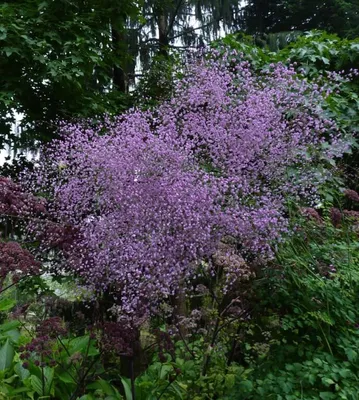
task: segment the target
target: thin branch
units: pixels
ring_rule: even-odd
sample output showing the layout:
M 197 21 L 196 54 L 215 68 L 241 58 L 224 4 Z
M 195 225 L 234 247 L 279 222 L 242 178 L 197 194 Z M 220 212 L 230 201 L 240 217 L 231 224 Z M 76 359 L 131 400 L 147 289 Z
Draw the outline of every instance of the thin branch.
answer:
M 4 288 L 0 290 L 0 294 L 1 294 L 12 287 L 16 285 L 22 280 L 26 278 L 33 277 L 39 277 L 42 275 L 27 275 L 20 278 L 20 279 Z
M 208 23 L 200 26 L 201 27 L 192 28 L 188 30 L 186 30 L 176 35 L 169 38 L 169 41 L 171 41 L 191 32 L 202 29 L 222 20 L 222 17 L 216 19 L 214 19 Z
M 189 347 L 185 339 L 182 334 L 181 330 L 178 328 L 177 328 L 181 338 L 184 344 L 186 349 L 190 354 L 193 359 L 195 359 L 195 355 L 194 353 Z
M 173 27 L 175 20 L 177 16 L 177 14 L 183 2 L 183 0 L 179 0 L 177 4 L 176 8 L 173 14 L 173 16 L 166 30 L 166 36 L 168 37 L 169 34 Z

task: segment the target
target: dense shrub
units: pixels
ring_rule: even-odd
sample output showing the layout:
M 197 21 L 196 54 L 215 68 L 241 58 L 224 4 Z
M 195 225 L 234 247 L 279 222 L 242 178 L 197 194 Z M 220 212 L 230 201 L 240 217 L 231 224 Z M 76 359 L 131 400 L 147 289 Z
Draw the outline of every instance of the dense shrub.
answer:
M 175 97 L 152 112 L 131 111 L 115 120 L 94 127 L 89 123 L 61 126 L 62 138 L 45 149 L 39 164 L 31 174 L 33 192 L 45 193 L 49 203 L 49 213 L 57 224 L 71 226 L 76 232 L 72 243 L 64 252 L 68 270 L 80 277 L 95 290 L 115 293 L 119 300 L 120 311 L 141 318 L 157 306 L 159 301 L 173 294 L 180 281 L 196 272 L 197 261 L 211 257 L 220 239 L 226 236 L 235 237 L 244 254 L 265 258 L 272 256 L 272 245 L 287 228 L 285 216 L 287 198 L 315 202 L 318 188 L 331 176 L 330 169 L 336 157 L 350 148 L 341 137 L 335 121 L 323 117 L 321 105 L 324 98 L 330 94 L 330 88 L 301 80 L 292 68 L 273 64 L 267 73 L 254 75 L 248 62 L 239 60 L 236 53 L 220 55 L 216 52 L 193 61 L 185 78 L 178 83 Z M 32 228 L 43 237 L 43 222 Z M 50 242 L 57 233 L 50 230 L 45 235 Z

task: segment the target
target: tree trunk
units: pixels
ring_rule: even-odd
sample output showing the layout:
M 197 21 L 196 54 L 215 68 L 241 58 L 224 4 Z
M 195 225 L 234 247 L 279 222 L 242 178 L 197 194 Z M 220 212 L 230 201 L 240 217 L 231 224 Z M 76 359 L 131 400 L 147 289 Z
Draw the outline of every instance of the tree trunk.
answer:
M 163 11 L 162 11 L 160 15 L 158 17 L 159 40 L 159 54 L 164 56 L 167 57 L 168 55 L 168 43 L 169 45 L 168 38 L 168 34 L 167 30 L 168 28 L 167 17 Z
M 115 89 L 124 93 L 128 93 L 128 86 L 126 80 L 126 75 L 123 67 L 118 65 L 114 65 L 113 70 L 113 85 Z M 123 54 L 123 50 L 125 46 L 125 37 L 124 33 L 120 31 L 112 24 L 111 27 L 112 34 L 113 50 L 117 59 L 120 59 Z

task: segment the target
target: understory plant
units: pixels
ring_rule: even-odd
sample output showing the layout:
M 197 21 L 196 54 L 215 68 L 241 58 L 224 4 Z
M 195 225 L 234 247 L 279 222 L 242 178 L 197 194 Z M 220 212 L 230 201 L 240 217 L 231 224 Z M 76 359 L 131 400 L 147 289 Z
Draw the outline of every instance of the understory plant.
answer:
M 256 297 L 258 301 L 257 307 L 253 311 L 253 320 L 246 326 L 243 347 L 243 357 L 251 372 L 246 380 L 238 379 L 236 392 L 229 399 L 349 399 L 353 400 L 358 398 L 357 388 L 359 377 L 358 341 L 359 337 L 358 324 L 359 316 L 357 304 L 359 293 L 359 271 L 358 212 L 354 210 L 342 210 L 335 208 L 322 210 L 321 216 L 316 210 L 305 213 L 301 221 L 296 220 L 297 228 L 296 233 L 281 247 L 277 255 L 277 268 L 269 267 L 263 271 L 263 276 L 255 284 Z

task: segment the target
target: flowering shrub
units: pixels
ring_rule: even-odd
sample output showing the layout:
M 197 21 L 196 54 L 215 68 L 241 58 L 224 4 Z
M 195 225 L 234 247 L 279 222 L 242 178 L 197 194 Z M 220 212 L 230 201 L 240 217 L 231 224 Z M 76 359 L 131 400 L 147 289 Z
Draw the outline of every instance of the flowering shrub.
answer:
M 111 291 L 117 295 L 122 313 L 145 315 L 157 306 L 158 300 L 172 294 L 181 281 L 195 272 L 197 261 L 213 255 L 220 240 L 225 236 L 236 237 L 243 250 L 254 255 L 269 256 L 272 242 L 286 230 L 285 206 L 288 196 L 314 201 L 317 187 L 330 177 L 330 165 L 349 147 L 340 138 L 335 122 L 323 116 L 321 105 L 324 97 L 330 94 L 330 89 L 300 79 L 292 68 L 273 64 L 266 74 L 253 75 L 249 63 L 238 61 L 238 54 L 218 54 L 193 61 L 185 79 L 178 83 L 174 98 L 151 113 L 134 110 L 94 128 L 89 122 L 61 126 L 62 137 L 45 149 L 35 173 L 29 174 L 33 192 L 48 193 L 49 214 L 55 222 L 77 232 L 63 251 L 69 269 L 77 274 L 98 291 Z M 44 223 L 35 228 L 42 231 Z
M 67 332 L 60 317 L 53 317 L 46 320 L 40 325 L 37 328 L 36 332 L 37 336 L 32 339 L 28 344 L 19 348 L 20 353 L 21 351 L 20 359 L 25 360 L 34 359 L 34 365 L 44 367 L 47 365 L 52 366 L 56 365 L 56 361 L 53 357 L 53 353 L 54 341 L 58 336 L 65 335 Z
M 212 190 L 209 186 L 200 184 L 203 175 L 197 167 L 183 156 L 180 152 L 170 148 L 148 131 L 136 137 L 124 137 L 123 132 L 140 133 L 144 118 L 135 114 L 118 128 L 117 134 L 97 138 L 81 134 L 78 127 L 66 141 L 56 145 L 62 154 L 58 163 L 62 162 L 65 166 L 58 175 L 57 184 L 54 188 L 53 214 L 64 224 L 71 224 L 79 229 L 79 239 L 65 252 L 69 265 L 97 289 L 104 290 L 114 286 L 121 294 L 124 307 L 130 309 L 134 307 L 139 311 L 142 303 L 147 304 L 149 299 L 156 299 L 159 294 L 168 295 L 180 277 L 184 275 L 193 261 L 211 252 L 217 237 L 214 227 L 220 207 L 213 202 Z M 142 136 L 148 134 L 148 139 L 144 141 Z
M 18 281 L 21 278 L 30 275 L 35 275 L 39 273 L 40 269 L 40 263 L 34 259 L 33 255 L 26 249 L 22 248 L 17 242 L 0 242 L 0 290 L 2 289 L 3 283 L 8 274 L 11 274 L 14 282 Z
M 41 265 L 27 249 L 22 247 L 15 239 L 19 240 L 16 230 L 21 224 L 22 219 L 36 218 L 46 213 L 46 204 L 44 200 L 25 191 L 11 180 L 4 177 L 0 177 L 0 271 L 0 294 L 3 289 L 4 282 L 8 275 L 11 275 L 13 283 L 24 277 L 39 274 Z M 13 240 L 7 241 L 3 241 L 9 239 L 8 235 Z
M 4 177 L 0 177 L 0 215 L 3 216 L 21 216 L 21 217 L 38 215 L 46 211 L 45 205 L 45 201 L 43 199 L 34 196 L 22 190 L 20 186 L 16 184 L 11 180 Z

